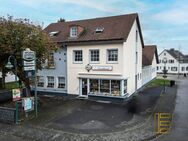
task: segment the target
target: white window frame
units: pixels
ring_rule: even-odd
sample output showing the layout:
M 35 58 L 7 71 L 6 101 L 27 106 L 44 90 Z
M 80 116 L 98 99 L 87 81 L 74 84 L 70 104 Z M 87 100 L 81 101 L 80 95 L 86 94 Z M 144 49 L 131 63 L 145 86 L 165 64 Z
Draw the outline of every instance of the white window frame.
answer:
M 89 50 L 89 55 L 90 63 L 99 63 L 100 61 L 100 50 L 98 49 L 93 49 Z M 98 51 L 98 57 L 98 61 L 92 61 L 92 52 L 95 51 L 93 52 Z M 97 55 L 95 54 L 94 56 L 96 57 Z
M 83 51 L 81 50 L 73 50 L 73 63 L 83 63 Z M 81 51 L 81 59 L 82 57 L 81 61 L 77 61 L 76 58 L 76 52 L 79 52 L 77 51 Z
M 181 71 L 185 71 L 185 67 L 181 67 Z
M 54 88 L 55 84 L 55 80 L 54 76 L 47 76 L 47 88 Z M 53 78 L 53 81 L 49 80 L 49 78 Z M 50 83 L 50 81 L 51 81 L 51 82 Z
M 50 52 L 48 56 L 48 59 L 47 64 L 48 68 L 55 68 L 54 54 L 54 52 Z
M 115 49 L 107 49 L 107 63 L 118 63 L 118 59 L 119 55 L 118 54 L 119 52 L 117 48 L 113 48 Z M 109 60 L 109 53 L 110 51 L 114 51 L 117 50 L 117 60 L 111 61 L 113 60 Z
M 78 36 L 78 31 L 77 26 L 72 26 L 70 29 L 70 37 L 74 37 L 73 38 Z
M 170 58 L 169 63 L 174 63 L 174 61 L 175 60 L 171 59 Z
M 64 76 L 59 76 L 58 79 L 58 88 L 61 89 L 66 89 L 66 80 Z M 64 79 L 64 83 L 63 80 L 61 83 L 60 78 L 63 78 Z M 64 85 L 64 87 L 59 86 L 61 85 Z
M 44 84 L 45 80 L 44 76 L 37 76 L 37 87 L 44 87 Z M 39 81 L 42 80 L 43 79 L 43 81 Z
M 177 71 L 177 67 L 171 67 L 171 71 Z

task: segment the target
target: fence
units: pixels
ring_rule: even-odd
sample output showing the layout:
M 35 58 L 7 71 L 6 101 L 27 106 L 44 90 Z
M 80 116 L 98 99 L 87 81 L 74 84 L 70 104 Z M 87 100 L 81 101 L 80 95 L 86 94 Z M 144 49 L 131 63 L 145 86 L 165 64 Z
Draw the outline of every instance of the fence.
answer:
M 15 107 L 17 108 L 10 108 L 4 107 L 0 107 L 0 121 L 6 123 L 17 123 L 18 119 L 18 106 Z

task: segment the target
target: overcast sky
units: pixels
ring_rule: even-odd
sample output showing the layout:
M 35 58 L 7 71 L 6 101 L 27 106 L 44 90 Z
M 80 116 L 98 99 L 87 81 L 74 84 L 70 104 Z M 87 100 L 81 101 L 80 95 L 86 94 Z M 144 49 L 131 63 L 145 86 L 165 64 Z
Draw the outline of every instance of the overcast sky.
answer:
M 141 26 L 145 44 L 156 44 L 158 47 L 158 52 L 161 52 L 163 49 L 174 48 L 178 49 L 179 47 L 184 53 L 188 54 L 188 0 L 0 0 L 0 16 L 5 16 L 8 14 L 13 16 L 16 18 L 27 18 L 34 22 L 42 25 L 43 22 L 44 27 L 51 23 L 56 22 L 60 18 L 64 18 L 68 21 L 69 20 L 75 20 L 88 18 L 92 18 L 117 15 L 131 13 L 138 13 L 140 18 Z

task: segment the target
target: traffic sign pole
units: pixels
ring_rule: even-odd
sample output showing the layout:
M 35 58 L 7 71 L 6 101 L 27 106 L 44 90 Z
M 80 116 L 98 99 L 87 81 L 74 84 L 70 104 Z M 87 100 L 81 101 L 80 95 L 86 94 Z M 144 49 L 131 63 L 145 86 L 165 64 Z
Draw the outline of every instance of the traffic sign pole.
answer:
M 34 75 L 35 81 L 35 115 L 37 119 L 38 115 L 38 103 L 37 90 L 37 77 L 36 72 L 37 74 L 36 69 L 36 52 L 35 54 L 35 77 Z
M 34 51 L 32 51 L 28 48 L 24 50 L 22 55 L 23 59 L 23 63 L 25 76 L 26 78 L 30 78 L 34 79 L 35 86 L 34 86 L 35 88 L 35 92 L 34 90 L 35 96 L 35 117 L 38 117 L 38 104 L 37 89 L 37 81 L 36 66 L 36 52 Z

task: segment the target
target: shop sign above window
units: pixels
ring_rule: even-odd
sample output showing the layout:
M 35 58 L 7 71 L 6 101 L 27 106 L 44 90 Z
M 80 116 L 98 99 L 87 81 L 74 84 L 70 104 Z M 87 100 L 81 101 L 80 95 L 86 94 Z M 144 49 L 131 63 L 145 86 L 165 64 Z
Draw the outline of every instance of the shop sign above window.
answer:
M 113 69 L 113 67 L 111 66 L 92 66 L 92 70 L 95 71 L 112 71 Z

